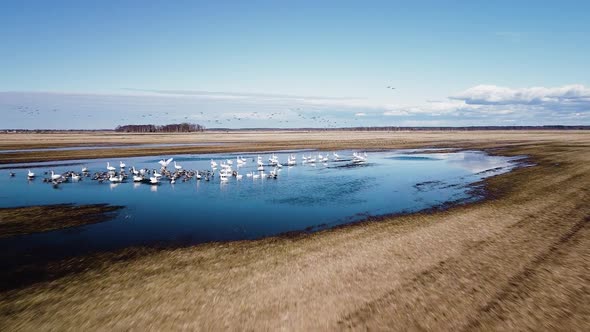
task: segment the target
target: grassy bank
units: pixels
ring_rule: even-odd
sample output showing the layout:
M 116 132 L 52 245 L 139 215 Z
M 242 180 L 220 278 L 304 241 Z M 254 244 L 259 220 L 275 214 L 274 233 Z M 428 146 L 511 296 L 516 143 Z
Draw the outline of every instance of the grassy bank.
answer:
M 68 204 L 61 204 L 57 205 L 33 206 L 8 208 L 0 208 L 0 238 L 33 233 L 44 232 L 106 221 L 112 218 L 114 212 L 122 208 L 121 206 L 112 206 L 105 204 L 77 205 Z
M 448 147 L 479 149 L 502 155 L 528 155 L 536 165 L 487 179 L 484 184 L 490 199 L 436 213 L 419 213 L 292 237 L 277 237 L 260 240 L 205 244 L 187 248 L 159 249 L 138 248 L 53 263 L 53 268 L 64 273 L 17 288 L 3 291 L 0 300 L 0 328 L 7 330 L 127 329 L 188 330 L 250 329 L 335 330 L 349 329 L 434 330 L 587 330 L 590 324 L 590 135 L 586 133 L 530 132 L 483 133 L 462 133 L 350 134 L 345 142 L 331 136 L 310 138 L 310 144 L 323 149 L 349 148 Z M 270 139 L 283 142 L 305 140 L 300 135 Z

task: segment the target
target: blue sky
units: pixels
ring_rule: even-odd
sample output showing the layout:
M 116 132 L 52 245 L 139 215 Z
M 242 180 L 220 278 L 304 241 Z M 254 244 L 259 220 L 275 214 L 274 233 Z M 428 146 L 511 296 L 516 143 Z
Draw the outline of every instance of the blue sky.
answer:
M 270 127 L 388 125 L 505 125 L 590 124 L 590 19 L 590 3 L 583 1 L 540 2 L 536 1 L 140 1 L 1 1 L 0 9 L 0 110 L 4 116 L 0 128 L 112 128 L 119 124 L 191 121 L 210 127 Z

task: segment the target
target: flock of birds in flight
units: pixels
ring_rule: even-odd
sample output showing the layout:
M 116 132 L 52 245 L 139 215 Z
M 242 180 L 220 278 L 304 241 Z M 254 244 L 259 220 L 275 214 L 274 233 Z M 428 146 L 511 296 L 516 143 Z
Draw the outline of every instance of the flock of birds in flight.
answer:
M 146 183 L 152 185 L 159 185 L 164 178 L 172 184 L 178 181 L 187 182 L 194 178 L 198 180 L 211 181 L 217 177 L 221 183 L 226 183 L 231 177 L 241 181 L 244 175 L 240 173 L 240 168 L 246 167 L 247 159 L 239 156 L 235 160 L 229 159 L 217 162 L 211 158 L 210 169 L 200 170 L 186 170 L 172 158 L 159 161 L 160 169 L 152 169 L 144 168 L 137 170 L 134 166 L 130 168 L 121 160 L 118 168 L 107 162 L 106 170 L 92 173 L 87 167 L 82 167 L 81 172 L 69 171 L 62 173 L 56 173 L 52 170 L 44 172 L 45 177 L 42 182 L 51 183 L 56 187 L 65 182 L 77 182 L 87 177 L 100 183 L 104 182 L 117 184 L 125 182 L 130 176 L 134 183 Z M 290 154 L 284 164 L 279 161 L 279 157 L 274 153 L 268 158 L 268 162 L 264 162 L 262 156 L 258 155 L 252 162 L 256 161 L 256 170 L 246 173 L 247 178 L 257 179 L 262 178 L 277 179 L 283 166 L 292 167 L 298 165 L 306 165 L 315 166 L 317 162 L 326 165 L 330 162 L 345 162 L 350 161 L 353 165 L 364 164 L 369 159 L 366 153 L 354 152 L 351 158 L 342 158 L 334 151 L 330 157 L 329 153 L 313 155 L 313 154 L 303 155 L 299 163 L 295 154 Z M 29 181 L 33 180 L 38 176 L 29 169 L 27 175 Z M 271 169 L 269 173 L 264 173 L 267 168 Z M 10 172 L 11 177 L 15 176 L 15 172 Z
M 244 113 L 240 115 L 233 115 L 229 117 L 225 117 L 222 115 L 214 115 L 207 120 L 205 112 L 198 112 L 196 117 L 172 115 L 168 112 L 152 112 L 140 115 L 140 119 L 151 119 L 159 121 L 166 119 L 173 121 L 182 121 L 186 122 L 192 119 L 197 119 L 210 126 L 220 126 L 227 124 L 249 120 L 259 120 L 272 121 L 279 124 L 285 124 L 301 122 L 306 123 L 310 122 L 315 125 L 320 124 L 327 128 L 334 128 L 341 126 L 355 125 L 355 123 L 344 119 L 333 119 L 327 116 L 322 115 L 323 111 L 316 109 L 303 109 L 299 107 L 292 108 L 287 111 L 275 111 L 270 113 L 256 112 Z M 41 115 L 41 108 L 21 105 L 16 107 L 17 111 L 29 117 L 37 117 Z M 117 120 L 121 121 L 133 121 L 131 118 L 122 117 Z M 59 108 L 52 108 L 49 112 L 60 112 Z M 82 114 L 74 113 L 70 116 L 77 117 L 84 116 Z M 397 87 L 387 86 L 387 90 L 395 90 Z M 83 114 L 90 119 L 95 114 Z M 360 118 L 356 117 L 352 119 L 358 123 Z M 293 114 L 295 118 L 288 116 Z

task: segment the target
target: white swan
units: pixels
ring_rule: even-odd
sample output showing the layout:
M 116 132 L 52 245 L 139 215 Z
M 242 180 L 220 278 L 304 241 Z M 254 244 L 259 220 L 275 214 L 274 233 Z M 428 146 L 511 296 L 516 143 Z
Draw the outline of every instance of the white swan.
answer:
M 28 171 L 28 175 L 27 173 L 28 178 L 33 178 L 35 177 L 35 173 L 34 173 L 29 170 Z
M 139 175 L 139 171 L 136 170 L 134 166 L 132 168 L 132 172 L 135 176 Z
M 143 176 L 138 175 L 134 175 L 133 177 L 133 181 L 136 182 L 142 182 L 144 180 Z
M 51 171 L 51 180 L 57 180 L 61 178 L 63 176 L 60 174 L 55 174 L 54 171 Z
M 116 169 L 113 165 L 112 167 L 108 161 L 107 163 L 107 170 L 110 171 L 115 171 Z
M 119 183 L 123 181 L 123 179 L 122 175 L 116 176 L 112 175 L 109 177 L 109 181 L 115 183 Z
M 174 162 L 174 166 L 176 170 L 181 170 L 182 168 L 182 166 L 177 164 L 175 160 Z
M 354 152 L 356 153 L 353 153 L 353 162 L 355 163 L 359 163 L 366 162 L 367 160 L 367 156 L 366 152 L 362 155 L 358 153 Z
M 79 181 L 81 177 L 80 176 L 80 175 L 73 173 L 72 172 L 71 177 L 72 181 Z
M 228 174 L 224 172 L 220 172 L 219 175 L 220 180 L 223 182 L 228 181 Z
M 159 182 L 159 178 L 157 176 L 153 176 L 151 177 L 150 178 L 150 184 L 158 184 Z
M 120 168 L 125 168 L 126 166 L 126 164 L 124 162 L 120 161 L 120 165 L 119 163 Z
M 288 166 L 292 166 L 296 165 L 297 161 L 296 163 L 296 157 L 292 154 L 291 154 L 288 159 L 287 164 Z
M 80 170 L 84 173 L 87 173 L 89 171 L 88 167 L 84 167 Z
M 163 159 L 158 162 L 162 167 L 167 167 L 173 160 L 173 158 L 169 158 L 168 160 L 163 160 Z

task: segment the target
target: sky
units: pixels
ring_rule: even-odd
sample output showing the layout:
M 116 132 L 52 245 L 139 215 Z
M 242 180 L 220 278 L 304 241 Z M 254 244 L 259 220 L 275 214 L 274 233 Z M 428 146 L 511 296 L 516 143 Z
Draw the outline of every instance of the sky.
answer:
M 590 125 L 590 1 L 203 1 L 7 1 L 0 2 L 0 129 L 107 129 L 126 124 L 162 124 L 182 122 L 200 123 L 208 128 L 398 126 L 562 125 Z

